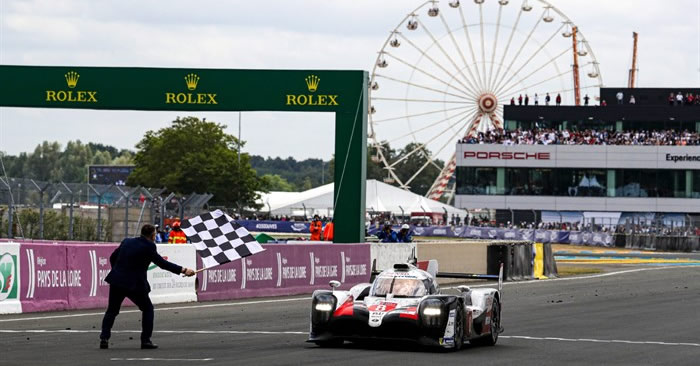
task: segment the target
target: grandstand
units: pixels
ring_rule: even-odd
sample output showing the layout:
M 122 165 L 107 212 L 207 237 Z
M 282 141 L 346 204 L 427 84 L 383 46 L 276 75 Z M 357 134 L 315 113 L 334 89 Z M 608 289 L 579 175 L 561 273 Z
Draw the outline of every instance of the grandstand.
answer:
M 617 144 L 618 139 L 596 144 L 569 144 L 563 143 L 505 144 L 500 142 L 475 141 L 457 144 L 456 192 L 455 206 L 464 209 L 484 209 L 495 210 L 501 222 L 576 221 L 604 221 L 609 224 L 624 224 L 621 218 L 638 217 L 673 218 L 666 221 L 682 221 L 684 226 L 696 226 L 700 216 L 700 145 L 675 142 L 644 144 Z M 608 106 L 505 106 L 504 125 L 506 131 L 565 131 L 572 133 L 580 131 L 608 131 L 611 135 L 641 131 L 652 134 L 695 136 L 700 132 L 700 105 L 675 105 L 663 102 L 670 93 L 678 93 L 679 89 L 627 89 L 603 88 L 600 96 L 615 96 L 619 90 L 625 94 L 624 104 L 608 101 Z M 637 104 L 629 104 L 626 99 L 635 92 L 641 102 Z M 698 93 L 698 89 L 680 91 Z

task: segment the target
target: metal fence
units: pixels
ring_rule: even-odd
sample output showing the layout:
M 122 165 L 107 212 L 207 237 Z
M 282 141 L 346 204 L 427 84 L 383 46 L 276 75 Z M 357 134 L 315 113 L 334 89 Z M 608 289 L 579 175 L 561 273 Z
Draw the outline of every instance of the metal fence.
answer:
M 179 195 L 162 188 L 151 188 L 81 183 L 47 182 L 23 178 L 0 178 L 0 237 L 20 237 L 36 239 L 107 241 L 117 241 L 130 235 L 136 235 L 141 225 L 147 223 L 159 224 L 163 227 L 172 220 L 198 215 L 206 208 L 213 195 L 208 193 L 202 194 Z

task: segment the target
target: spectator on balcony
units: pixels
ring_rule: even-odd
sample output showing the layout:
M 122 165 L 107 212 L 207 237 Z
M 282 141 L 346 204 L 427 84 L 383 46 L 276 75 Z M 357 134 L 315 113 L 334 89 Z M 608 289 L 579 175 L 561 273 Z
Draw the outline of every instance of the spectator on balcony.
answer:
M 590 97 L 586 94 L 583 99 L 584 99 L 584 105 L 586 106 L 590 105 L 589 104 Z
M 529 98 L 528 94 L 526 94 L 524 100 L 525 107 L 526 106 L 530 105 L 529 104 Z
M 523 105 L 523 97 L 521 93 L 518 98 L 518 105 L 521 106 Z
M 676 96 L 676 105 L 681 106 L 683 105 L 684 99 L 683 94 L 679 91 Z
M 561 95 L 558 92 L 556 99 L 556 105 L 559 106 L 561 105 L 562 99 Z
M 510 101 L 510 105 L 514 106 L 515 104 L 515 99 L 513 96 Z
M 551 101 L 551 97 L 547 91 L 545 98 L 545 105 L 548 106 L 549 106 Z
M 539 105 L 539 100 L 538 95 L 536 92 L 534 95 L 533 101 L 534 99 L 534 105 L 537 106 Z
M 667 98 L 669 105 L 669 106 L 673 106 L 675 103 L 675 97 L 672 91 Z
M 607 106 L 607 103 L 605 99 L 604 98 L 601 102 L 600 106 L 604 107 Z
M 629 104 L 634 105 L 636 104 L 636 100 L 634 96 L 635 95 L 631 95 L 630 97 Z
M 619 91 L 616 95 L 617 103 L 618 105 L 622 105 L 623 103 L 624 95 L 622 91 Z

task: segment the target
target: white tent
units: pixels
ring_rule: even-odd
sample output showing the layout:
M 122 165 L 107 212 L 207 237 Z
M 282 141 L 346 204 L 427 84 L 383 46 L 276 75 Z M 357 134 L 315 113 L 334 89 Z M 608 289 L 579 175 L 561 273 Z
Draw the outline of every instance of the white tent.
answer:
M 412 212 L 435 212 L 459 215 L 461 217 L 467 217 L 467 211 L 456 208 L 376 180 L 366 180 L 366 211 L 389 212 L 395 215 L 408 215 Z M 302 192 L 279 192 L 261 193 L 261 199 L 257 202 L 263 205 L 262 211 L 266 211 L 273 215 L 282 215 L 307 216 L 317 214 L 329 217 L 333 215 L 333 202 L 334 184 L 332 183 Z

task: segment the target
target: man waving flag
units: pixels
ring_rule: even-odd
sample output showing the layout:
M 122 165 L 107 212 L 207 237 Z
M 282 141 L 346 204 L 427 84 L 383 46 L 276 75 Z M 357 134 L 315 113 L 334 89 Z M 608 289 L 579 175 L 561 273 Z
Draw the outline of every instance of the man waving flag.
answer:
M 195 247 L 203 262 L 204 269 L 213 267 L 255 254 L 264 250 L 251 234 L 229 216 L 220 210 L 216 210 L 182 221 L 181 228 Z

